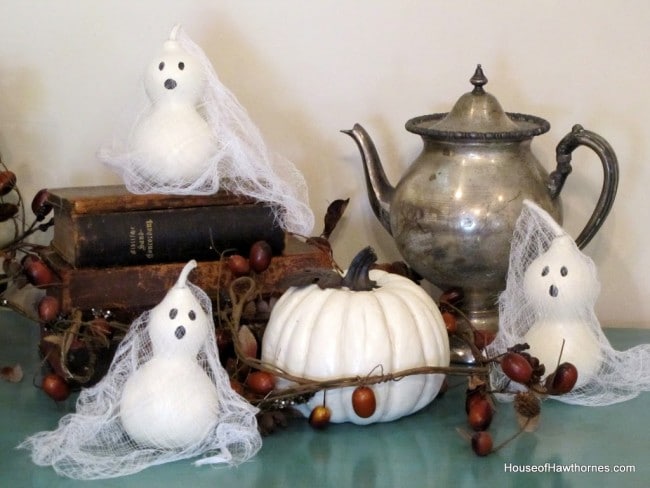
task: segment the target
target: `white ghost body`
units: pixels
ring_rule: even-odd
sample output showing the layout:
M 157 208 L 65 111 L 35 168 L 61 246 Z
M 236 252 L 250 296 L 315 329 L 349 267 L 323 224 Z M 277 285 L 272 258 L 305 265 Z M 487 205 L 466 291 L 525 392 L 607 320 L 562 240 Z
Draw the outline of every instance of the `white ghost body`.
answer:
M 155 357 L 141 367 L 128 381 L 123 392 L 121 406 L 121 419 L 125 430 L 139 445 L 167 448 L 181 448 L 200 442 L 213 428 L 217 418 L 217 393 L 211 381 L 196 361 L 192 361 L 185 358 L 161 358 Z
M 183 269 L 176 283 L 157 306 L 135 318 L 119 345 L 106 375 L 92 387 L 82 388 L 76 403 L 76 411 L 65 415 L 54 430 L 34 433 L 18 447 L 30 450 L 32 459 L 38 466 L 52 466 L 58 474 L 85 480 L 111 478 L 136 473 L 148 467 L 200 456 L 194 465 L 223 464 L 236 465 L 250 458 L 260 449 L 262 442 L 256 419 L 258 410 L 233 390 L 227 373 L 220 363 L 216 341 L 211 302 L 207 294 L 187 279 L 189 274 L 198 264 L 192 259 Z
M 142 175 L 164 184 L 185 182 L 191 184 L 200 178 L 205 171 L 215 150 L 210 131 L 206 123 L 194 108 L 186 105 L 170 103 L 158 103 L 136 129 L 133 139 L 133 145 L 139 157 L 138 171 Z
M 184 285 L 188 273 L 196 263 L 192 262 L 184 270 L 179 281 L 150 313 L 147 329 L 152 345 L 152 358 L 144 364 L 127 379 L 120 402 L 120 418 L 125 430 L 134 441 L 141 445 L 162 448 L 183 448 L 199 442 L 212 431 L 218 419 L 218 393 L 213 382 L 198 362 L 197 356 L 209 333 L 210 320 L 189 288 Z
M 529 345 L 531 354 L 539 359 L 546 367 L 547 374 L 553 372 L 559 360 L 573 363 L 578 371 L 577 388 L 588 383 L 599 370 L 602 360 L 599 340 L 591 324 L 593 320 L 593 308 L 599 291 L 599 287 L 595 271 L 583 257 L 570 237 L 565 235 L 554 239 L 547 251 L 532 261 L 525 273 L 523 283 L 524 292 L 535 313 L 535 321 L 523 338 Z
M 222 191 L 246 196 L 268 205 L 282 228 L 301 235 L 311 235 L 315 218 L 309 206 L 307 185 L 302 174 L 291 161 L 272 150 L 265 142 L 260 131 L 236 97 L 221 81 L 203 50 L 186 35 L 178 24 L 172 30 L 161 51 L 144 70 L 143 89 L 138 91 L 138 98 L 131 104 L 110 143 L 100 146 L 97 158 L 120 174 L 127 189 L 134 194 L 209 195 Z
M 132 149 L 137 156 L 137 170 L 141 175 L 161 184 L 192 184 L 204 174 L 216 152 L 215 139 L 206 121 L 197 108 L 204 90 L 205 81 L 200 62 L 180 46 L 173 33 L 171 39 L 165 43 L 161 55 L 154 59 L 146 71 L 144 83 L 146 92 L 151 102 L 151 107 L 136 125 L 131 140 Z

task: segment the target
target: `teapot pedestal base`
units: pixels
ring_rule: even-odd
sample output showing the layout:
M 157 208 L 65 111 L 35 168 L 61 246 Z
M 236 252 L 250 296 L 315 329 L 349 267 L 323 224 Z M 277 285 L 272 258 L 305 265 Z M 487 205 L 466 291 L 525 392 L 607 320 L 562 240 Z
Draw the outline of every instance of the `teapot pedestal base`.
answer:
M 487 343 L 491 342 L 498 331 L 498 327 L 499 321 L 497 308 L 477 310 L 464 310 L 461 306 L 461 311 L 463 319 L 458 321 L 459 334 L 455 336 L 450 336 L 450 360 L 452 364 L 475 364 L 476 360 L 467 341 L 472 341 L 480 348 L 484 347 Z

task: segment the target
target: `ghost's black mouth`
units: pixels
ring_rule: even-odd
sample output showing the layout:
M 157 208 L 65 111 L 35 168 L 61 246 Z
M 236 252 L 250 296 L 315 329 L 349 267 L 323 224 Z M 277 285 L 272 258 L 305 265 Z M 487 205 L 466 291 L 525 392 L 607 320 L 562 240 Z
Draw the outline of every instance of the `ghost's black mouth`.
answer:
M 175 331 L 175 335 L 178 340 L 182 339 L 186 333 L 186 330 L 184 326 L 178 326 Z
M 552 285 L 549 288 L 549 295 L 552 297 L 557 297 L 559 291 L 557 287 L 558 286 Z
M 168 78 L 170 79 L 165 80 L 164 85 L 165 88 L 169 90 L 170 90 L 174 89 L 177 85 L 177 83 L 174 79 Z

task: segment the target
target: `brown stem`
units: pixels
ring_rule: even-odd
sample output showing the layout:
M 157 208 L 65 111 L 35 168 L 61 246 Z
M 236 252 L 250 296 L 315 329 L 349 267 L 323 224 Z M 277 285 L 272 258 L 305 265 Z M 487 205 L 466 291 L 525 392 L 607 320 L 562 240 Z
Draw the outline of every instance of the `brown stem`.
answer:
M 94 364 L 96 360 L 96 356 L 92 350 L 89 350 L 90 356 L 89 365 L 85 374 L 83 375 L 79 375 L 75 374 L 69 370 L 67 362 L 67 356 L 73 341 L 77 336 L 80 330 L 82 323 L 82 312 L 79 310 L 74 310 L 72 316 L 72 323 L 70 327 L 64 331 L 62 344 L 60 348 L 60 360 L 62 369 L 68 379 L 70 378 L 82 384 L 88 382 L 92 376 L 94 368 Z
M 343 280 L 342 285 L 353 291 L 369 291 L 377 287 L 377 283 L 369 278 L 370 267 L 377 261 L 377 256 L 372 247 L 368 246 L 362 250 L 354 257 L 346 274 Z
M 530 416 L 529 418 L 527 418 L 525 423 L 521 426 L 519 430 L 509 437 L 493 448 L 490 452 L 491 453 L 497 452 L 499 450 L 523 433 L 531 420 Z
M 238 338 L 238 334 L 242 315 L 246 304 L 256 295 L 257 289 L 255 281 L 251 278 L 246 276 L 242 276 L 234 280 L 229 287 L 229 294 L 232 306 L 230 325 L 233 344 L 237 358 L 242 362 L 246 363 L 247 356 L 243 351 Z

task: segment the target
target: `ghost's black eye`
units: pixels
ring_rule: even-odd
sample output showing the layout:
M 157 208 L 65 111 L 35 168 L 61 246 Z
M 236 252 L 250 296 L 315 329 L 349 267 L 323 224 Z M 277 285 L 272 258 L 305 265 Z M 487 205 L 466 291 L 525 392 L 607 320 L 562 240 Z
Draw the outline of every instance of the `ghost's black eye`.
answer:
M 568 273 L 568 271 L 567 267 L 563 266 L 562 266 L 560 270 L 561 276 L 566 277 Z
M 541 276 L 545 276 L 548 275 L 549 271 L 550 271 L 548 266 L 545 266 L 542 271 L 541 274 Z
M 178 67 L 180 71 L 184 70 L 185 66 L 184 61 L 183 63 L 182 61 L 178 63 Z
M 188 314 L 189 319 L 193 321 L 196 319 L 196 313 L 192 310 L 190 310 Z
M 164 69 L 165 65 L 165 63 L 161 61 L 158 66 L 158 68 L 161 72 Z
M 170 319 L 175 319 L 178 313 L 178 309 L 174 308 L 171 308 L 169 314 Z

